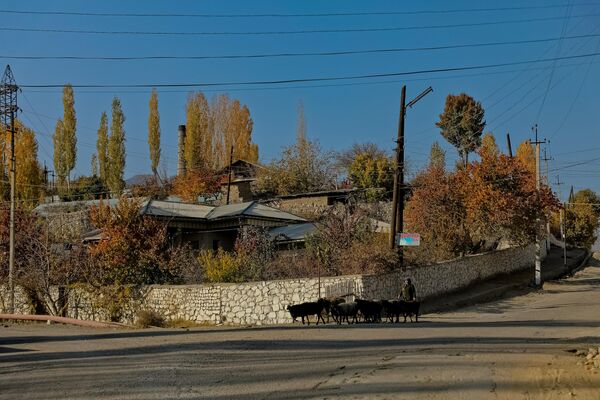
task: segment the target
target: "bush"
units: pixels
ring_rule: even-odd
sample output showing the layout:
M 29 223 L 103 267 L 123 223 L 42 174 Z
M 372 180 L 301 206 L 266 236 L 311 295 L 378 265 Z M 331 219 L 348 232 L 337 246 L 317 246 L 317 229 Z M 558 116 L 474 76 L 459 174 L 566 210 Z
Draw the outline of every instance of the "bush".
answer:
M 209 250 L 204 250 L 200 252 L 198 259 L 204 270 L 207 280 L 211 282 L 225 282 L 236 283 L 243 282 L 244 280 L 240 270 L 241 262 L 240 258 L 234 253 L 230 253 L 220 248 L 216 253 Z
M 165 321 L 163 317 L 155 311 L 151 310 L 143 310 L 137 313 L 136 320 L 136 326 L 141 328 L 156 327 L 161 327 L 165 326 Z

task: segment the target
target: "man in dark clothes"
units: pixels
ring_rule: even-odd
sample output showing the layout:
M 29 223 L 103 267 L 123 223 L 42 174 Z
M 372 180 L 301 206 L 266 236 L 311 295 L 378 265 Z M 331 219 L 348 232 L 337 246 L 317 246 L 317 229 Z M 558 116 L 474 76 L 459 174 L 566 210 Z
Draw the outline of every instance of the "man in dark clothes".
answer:
M 401 299 L 407 302 L 412 302 L 417 300 L 415 287 L 412 283 L 410 278 L 407 278 L 404 282 L 404 283 L 401 290 Z

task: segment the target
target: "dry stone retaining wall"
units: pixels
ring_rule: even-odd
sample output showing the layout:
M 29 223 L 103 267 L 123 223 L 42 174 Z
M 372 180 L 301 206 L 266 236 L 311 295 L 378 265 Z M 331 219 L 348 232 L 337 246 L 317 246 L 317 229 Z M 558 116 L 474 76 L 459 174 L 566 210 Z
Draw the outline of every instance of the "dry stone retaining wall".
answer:
M 316 300 L 319 295 L 319 279 L 311 278 L 242 283 L 238 284 L 169 285 L 153 285 L 142 288 L 120 312 L 120 320 L 132 323 L 138 311 L 144 309 L 153 310 L 169 319 L 183 319 L 204 323 L 249 324 L 271 324 L 290 323 L 291 319 L 286 309 L 287 305 Z M 535 246 L 526 246 L 470 256 L 447 262 L 381 275 L 358 275 L 320 278 L 321 296 L 345 296 L 350 299 L 357 297 L 372 299 L 389 299 L 398 297 L 402 281 L 407 277 L 413 278 L 420 299 L 431 298 L 455 291 L 496 275 L 519 271 L 532 266 Z M 82 319 L 101 320 L 110 320 L 110 314 L 100 306 L 101 302 L 83 289 L 72 289 L 69 295 L 68 316 Z M 23 293 L 19 293 L 18 312 L 29 313 Z M 6 299 L 6 288 L 0 288 L 0 299 Z

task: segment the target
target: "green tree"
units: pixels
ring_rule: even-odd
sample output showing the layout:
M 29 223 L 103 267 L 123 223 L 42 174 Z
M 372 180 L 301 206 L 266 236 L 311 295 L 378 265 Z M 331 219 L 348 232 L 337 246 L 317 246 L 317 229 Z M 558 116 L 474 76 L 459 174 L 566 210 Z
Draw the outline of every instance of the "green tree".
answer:
M 54 168 L 59 182 L 57 182 L 59 190 L 63 190 L 65 184 L 67 180 L 68 170 L 66 166 L 67 165 L 66 158 L 66 154 L 64 142 L 64 126 L 63 121 L 59 119 L 56 124 L 55 129 L 53 136 L 53 160 Z
M 385 155 L 375 155 L 371 153 L 358 153 L 355 157 L 348 171 L 348 177 L 355 188 L 367 189 L 367 197 L 373 199 L 388 198 L 391 192 L 393 186 L 394 172 L 394 168 L 391 159 Z
M 63 122 L 63 131 L 62 135 L 64 158 L 64 166 L 67 178 L 67 184 L 70 184 L 70 175 L 75 166 L 77 157 L 76 150 L 77 152 L 76 122 L 77 122 L 74 105 L 75 105 L 73 90 L 72 85 L 68 84 L 63 87 L 63 105 L 64 109 Z
M 212 152 L 212 143 L 208 143 L 209 136 L 210 108 L 204 94 L 199 92 L 189 96 L 186 108 L 186 131 L 185 152 L 184 152 L 187 168 L 191 170 L 198 168 L 206 167 L 211 168 L 212 166 L 205 157 L 207 151 Z
M 484 111 L 480 103 L 464 93 L 457 95 L 449 94 L 446 99 L 444 112 L 439 116 L 439 120 L 435 125 L 440 128 L 441 135 L 451 144 L 457 149 L 464 166 L 468 164 L 468 154 L 476 150 L 480 146 L 482 133 L 485 126 L 484 115 Z
M 158 174 L 158 167 L 160 160 L 161 153 L 160 140 L 160 118 L 158 108 L 158 96 L 156 90 L 153 88 L 149 104 L 148 135 L 148 140 L 151 164 L 151 170 L 156 180 Z
M 597 232 L 600 225 L 599 219 L 600 215 L 600 198 L 596 193 L 589 189 L 584 189 L 575 193 L 571 202 L 566 205 L 564 224 L 567 242 L 573 245 L 589 248 L 597 241 Z
M 100 124 L 99 128 L 97 132 L 97 140 L 96 144 L 98 159 L 99 175 L 101 180 L 106 184 L 108 180 L 109 163 L 108 152 L 108 144 L 109 140 L 108 129 L 108 125 L 106 112 L 103 112 L 101 116 Z
M 446 153 L 436 140 L 432 145 L 430 150 L 429 163 L 429 168 L 437 168 L 443 170 L 445 169 L 446 159 Z
M 108 156 L 109 161 L 108 170 L 108 179 L 107 184 L 113 194 L 117 195 L 121 194 L 125 184 L 123 179 L 125 164 L 125 132 L 124 127 L 125 117 L 122 111 L 120 100 L 115 97 L 112 103 L 112 113 L 111 132 L 108 144 Z

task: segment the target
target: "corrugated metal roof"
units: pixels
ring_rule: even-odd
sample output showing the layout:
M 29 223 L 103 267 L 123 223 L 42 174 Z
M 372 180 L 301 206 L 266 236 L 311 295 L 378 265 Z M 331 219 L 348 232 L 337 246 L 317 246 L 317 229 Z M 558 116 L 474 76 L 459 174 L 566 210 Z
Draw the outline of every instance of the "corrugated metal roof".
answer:
M 211 220 L 221 218 L 241 216 L 244 215 L 245 211 L 255 203 L 253 202 L 246 202 L 240 203 L 226 205 L 222 205 L 214 208 L 207 216 L 207 219 Z
M 290 213 L 285 212 L 275 208 L 269 207 L 265 205 L 257 203 L 255 203 L 246 210 L 244 214 L 247 215 L 256 217 L 271 218 L 287 220 L 302 221 L 306 221 L 306 219 L 300 217 Z
M 152 200 L 144 210 L 144 214 L 149 215 L 165 217 L 171 217 L 194 218 L 206 219 L 209 213 L 214 210 L 215 207 L 203 205 L 181 203 L 156 200 Z
M 281 241 L 282 239 L 285 241 L 291 241 L 304 240 L 306 236 L 312 233 L 316 230 L 316 225 L 312 223 L 301 223 L 299 224 L 295 224 L 279 227 L 274 228 L 269 230 L 269 234 L 272 239 Z
M 93 206 L 98 206 L 101 202 L 106 205 L 113 207 L 119 203 L 119 199 L 105 199 L 101 200 L 73 201 L 65 202 L 47 203 L 38 205 L 33 211 L 42 216 L 50 215 L 54 213 L 61 213 L 77 211 L 84 210 L 89 208 Z

